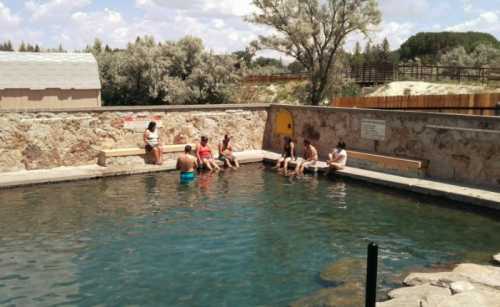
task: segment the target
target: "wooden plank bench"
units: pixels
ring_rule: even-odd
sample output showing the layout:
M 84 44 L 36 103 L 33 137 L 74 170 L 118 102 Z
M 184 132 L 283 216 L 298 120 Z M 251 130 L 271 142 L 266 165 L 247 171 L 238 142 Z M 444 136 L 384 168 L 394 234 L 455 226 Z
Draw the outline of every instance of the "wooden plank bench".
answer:
M 411 177 L 424 177 L 429 162 L 425 160 L 411 159 L 403 158 L 378 154 L 362 152 L 359 151 L 347 150 L 348 158 L 348 165 L 355 167 L 369 170 L 378 171 Z
M 135 147 L 133 148 L 128 148 L 108 149 L 100 151 L 98 157 L 98 165 L 102 166 L 106 166 L 106 158 L 118 157 L 137 156 L 146 155 L 146 152 L 144 148 L 139 148 Z M 161 147 L 163 153 L 178 153 L 183 152 L 185 147 L 187 144 L 177 144 L 173 145 L 165 145 Z M 196 147 L 196 144 L 189 144 L 193 147 L 193 151 Z

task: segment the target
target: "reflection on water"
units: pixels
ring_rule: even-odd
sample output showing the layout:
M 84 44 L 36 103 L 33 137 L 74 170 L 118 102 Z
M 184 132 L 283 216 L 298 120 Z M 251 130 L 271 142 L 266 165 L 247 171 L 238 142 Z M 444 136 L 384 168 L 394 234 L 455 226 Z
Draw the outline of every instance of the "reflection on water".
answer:
M 365 257 L 367 243 L 374 239 L 381 247 L 381 290 L 392 286 L 402 271 L 419 267 L 470 259 L 476 262 L 488 261 L 490 255 L 500 249 L 499 222 L 488 217 L 435 205 L 436 200 L 428 200 L 350 182 L 326 180 L 320 177 L 292 178 L 262 170 L 263 166 L 249 166 L 236 171 L 228 171 L 218 174 L 201 173 L 193 184 L 181 185 L 177 173 L 167 173 L 42 186 L 0 191 L 0 305 L 47 306 L 62 304 L 85 306 L 103 305 L 180 306 L 283 306 L 322 287 L 317 275 L 325 266 L 340 259 Z

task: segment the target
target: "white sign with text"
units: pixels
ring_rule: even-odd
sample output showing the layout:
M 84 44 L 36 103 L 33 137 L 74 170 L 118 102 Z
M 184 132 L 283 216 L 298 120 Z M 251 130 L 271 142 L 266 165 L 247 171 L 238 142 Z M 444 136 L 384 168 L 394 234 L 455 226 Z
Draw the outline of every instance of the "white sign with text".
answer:
M 361 138 L 366 139 L 373 140 L 384 141 L 386 136 L 386 122 L 383 120 L 366 119 L 362 119 L 361 124 Z

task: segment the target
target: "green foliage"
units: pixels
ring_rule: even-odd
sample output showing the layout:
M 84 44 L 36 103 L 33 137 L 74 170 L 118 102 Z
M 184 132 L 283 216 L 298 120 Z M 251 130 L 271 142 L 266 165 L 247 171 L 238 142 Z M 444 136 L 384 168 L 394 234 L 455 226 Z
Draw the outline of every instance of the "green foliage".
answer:
M 390 64 L 396 64 L 399 59 L 397 53 L 390 50 L 390 45 L 386 37 L 381 44 L 372 46 L 370 42 L 366 44 L 363 52 L 361 52 L 361 47 L 358 41 L 355 46 L 354 51 L 350 56 L 349 62 L 351 66 L 373 65 Z
M 309 102 L 314 105 L 320 104 L 326 97 L 333 83 L 332 76 L 335 75 L 336 64 L 347 36 L 354 32 L 360 32 L 366 35 L 371 26 L 379 24 L 381 20 L 381 15 L 376 0 L 331 0 L 327 1 L 313 0 L 252 0 L 258 11 L 247 20 L 254 23 L 269 26 L 275 30 L 277 34 L 259 37 L 259 47 L 265 49 L 272 49 L 294 58 L 303 65 L 310 78 L 309 87 Z
M 422 32 L 411 37 L 401 46 L 400 51 L 401 59 L 404 61 L 412 60 L 419 58 L 425 64 L 434 64 L 438 62 L 441 55 L 457 47 L 463 47 L 466 53 L 470 53 L 480 45 L 487 45 L 498 48 L 500 44 L 494 36 L 488 33 L 474 32 L 442 32 L 432 33 Z
M 500 67 L 500 49 L 495 48 L 488 45 L 478 45 L 472 52 L 468 53 L 465 48 L 461 46 L 457 47 L 442 55 L 440 58 L 439 64 L 443 66 L 462 67 L 464 66 L 469 67 Z
M 9 41 L 2 43 L 0 43 L 0 51 L 14 51 L 13 46 L 10 40 Z
M 236 56 L 228 55 L 216 55 L 206 52 L 201 39 L 188 36 L 176 42 L 165 42 L 157 44 L 152 37 L 137 37 L 134 43 L 129 43 L 125 50 L 112 50 L 108 47 L 102 48 L 102 44 L 99 40 L 95 41 L 93 46 L 87 48 L 86 52 L 91 52 L 97 57 L 102 85 L 102 98 L 105 105 L 143 105 L 178 104 L 227 103 L 231 94 L 233 84 L 239 80 L 242 70 L 237 68 L 239 63 Z
M 292 61 L 287 67 L 288 71 L 293 74 L 298 74 L 303 73 L 305 72 L 305 68 L 301 63 L 297 61 Z

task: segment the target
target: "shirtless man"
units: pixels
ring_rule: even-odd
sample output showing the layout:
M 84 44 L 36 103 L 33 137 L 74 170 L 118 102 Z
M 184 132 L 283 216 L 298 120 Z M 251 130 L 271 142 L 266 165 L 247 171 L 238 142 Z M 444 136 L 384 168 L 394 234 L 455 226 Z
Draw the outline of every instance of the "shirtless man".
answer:
M 315 166 L 316 163 L 318 159 L 318 154 L 316 148 L 311 144 L 309 140 L 305 139 L 307 140 L 304 140 L 304 155 L 303 159 L 299 162 L 297 164 L 295 172 L 297 176 L 303 176 L 305 167 L 310 166 Z
M 192 150 L 191 145 L 186 145 L 185 148 L 184 153 L 178 157 L 177 162 L 176 168 L 181 171 L 180 176 L 181 183 L 187 183 L 193 181 L 195 178 L 195 170 L 198 166 L 197 159 L 191 154 Z

